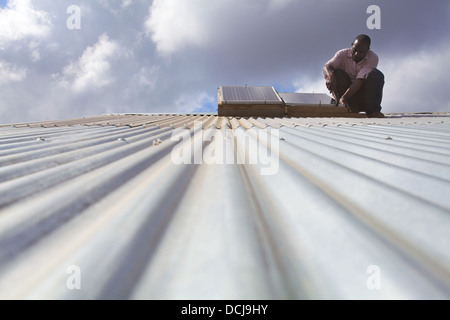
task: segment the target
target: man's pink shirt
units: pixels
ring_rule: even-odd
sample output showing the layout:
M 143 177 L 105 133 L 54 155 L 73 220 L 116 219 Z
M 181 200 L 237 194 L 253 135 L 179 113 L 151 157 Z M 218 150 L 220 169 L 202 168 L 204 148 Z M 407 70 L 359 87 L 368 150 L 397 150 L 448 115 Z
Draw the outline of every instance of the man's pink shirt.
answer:
M 379 60 L 377 55 L 373 51 L 369 50 L 364 58 L 358 63 L 354 62 L 352 58 L 352 48 L 344 49 L 337 52 L 333 58 L 326 63 L 330 65 L 335 69 L 341 69 L 347 73 L 351 77 L 352 82 L 356 79 L 364 79 L 367 73 L 376 68 Z

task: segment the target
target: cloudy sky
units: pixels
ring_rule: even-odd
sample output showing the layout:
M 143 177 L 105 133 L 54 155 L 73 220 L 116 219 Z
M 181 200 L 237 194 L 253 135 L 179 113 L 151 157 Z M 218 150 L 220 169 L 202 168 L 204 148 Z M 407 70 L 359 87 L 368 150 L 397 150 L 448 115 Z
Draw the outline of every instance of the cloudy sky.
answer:
M 449 69 L 450 57 L 450 1 L 446 0 L 339 0 L 53 0 L 0 0 L 0 123 L 47 120 L 126 112 L 143 113 L 170 113 L 217 112 L 217 88 L 226 85 L 274 86 L 278 92 L 327 92 L 322 75 L 322 67 L 338 50 L 349 46 L 356 35 L 366 33 L 372 38 L 372 49 L 380 58 L 379 68 L 386 76 L 383 104 L 383 112 L 450 111 Z M 367 9 L 374 4 L 380 9 L 379 20 L 374 12 Z

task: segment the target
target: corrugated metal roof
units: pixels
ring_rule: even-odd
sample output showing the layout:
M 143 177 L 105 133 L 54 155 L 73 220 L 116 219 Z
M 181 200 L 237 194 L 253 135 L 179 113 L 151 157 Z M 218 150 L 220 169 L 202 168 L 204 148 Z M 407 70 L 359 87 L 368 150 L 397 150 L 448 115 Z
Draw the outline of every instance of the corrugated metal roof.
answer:
M 374 299 L 450 299 L 450 113 L 435 114 L 392 114 L 383 119 L 336 118 L 230 118 L 207 114 L 188 115 L 158 114 L 119 114 L 54 121 L 0 125 L 0 299 Z

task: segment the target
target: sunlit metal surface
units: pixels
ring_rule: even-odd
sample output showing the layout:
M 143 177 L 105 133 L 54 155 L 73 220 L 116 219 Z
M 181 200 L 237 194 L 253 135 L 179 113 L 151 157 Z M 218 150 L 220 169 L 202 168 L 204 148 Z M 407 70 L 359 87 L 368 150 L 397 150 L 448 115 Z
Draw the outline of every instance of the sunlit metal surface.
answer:
M 332 99 L 329 95 L 322 93 L 283 93 L 279 93 L 279 94 L 283 101 L 288 105 L 292 105 L 315 104 L 319 105 L 324 104 L 332 104 Z
M 337 118 L 228 118 L 207 114 L 185 115 L 161 114 L 119 114 L 54 121 L 0 125 L 0 299 L 450 299 L 450 113 L 435 114 L 393 114 L 383 119 Z

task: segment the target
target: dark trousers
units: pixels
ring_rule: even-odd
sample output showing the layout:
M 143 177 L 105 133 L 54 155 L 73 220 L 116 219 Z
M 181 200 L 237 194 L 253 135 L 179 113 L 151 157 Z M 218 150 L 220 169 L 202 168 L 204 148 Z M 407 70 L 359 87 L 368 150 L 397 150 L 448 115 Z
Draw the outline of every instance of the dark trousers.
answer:
M 354 95 L 350 98 L 348 102 L 352 112 L 365 112 L 368 114 L 381 111 L 381 105 L 384 83 L 384 74 L 377 69 L 374 69 L 365 75 L 363 87 Z M 340 69 L 335 69 L 333 73 L 336 80 L 336 88 L 335 93 L 340 99 L 351 85 L 351 80 L 348 74 L 344 71 Z

